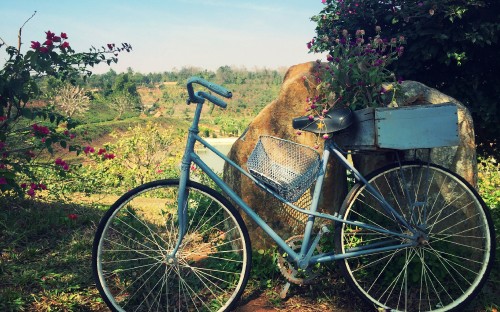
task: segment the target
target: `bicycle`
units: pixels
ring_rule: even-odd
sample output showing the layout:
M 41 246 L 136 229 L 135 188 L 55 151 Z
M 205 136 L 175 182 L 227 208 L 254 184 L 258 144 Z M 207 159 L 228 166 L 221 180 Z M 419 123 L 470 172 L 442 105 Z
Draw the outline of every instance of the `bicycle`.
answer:
M 397 161 L 364 177 L 347 160 L 344 151 L 334 143 L 335 134 L 326 140 L 321 159 L 315 150 L 289 141 L 271 137 L 262 137 L 249 158 L 248 173 L 198 135 L 198 124 L 205 99 L 224 109 L 227 105 L 221 98 L 204 91 L 194 92 L 193 84 L 198 84 L 225 98 L 231 98 L 232 93 L 225 88 L 194 76 L 187 81 L 188 103 L 195 103 L 196 107 L 181 165 L 181 178 L 150 182 L 131 190 L 118 199 L 104 215 L 97 229 L 93 247 L 92 267 L 98 290 L 112 311 L 226 311 L 235 308 L 249 277 L 251 262 L 251 245 L 247 229 L 233 202 L 264 230 L 277 244 L 282 255 L 280 263 L 298 283 L 306 283 L 318 274 L 322 264 L 337 261 L 346 280 L 361 297 L 375 307 L 393 311 L 439 311 L 460 310 L 475 297 L 486 280 L 493 264 L 495 247 L 494 230 L 488 209 L 476 191 L 461 177 L 445 168 L 426 161 Z M 304 233 L 292 241 L 285 241 L 215 173 L 193 151 L 197 141 L 220 157 L 261 188 L 292 208 L 307 215 Z M 318 206 L 328 159 L 332 155 L 354 175 L 356 182 L 335 214 L 319 213 Z M 328 126 L 332 133 L 349 128 L 350 109 L 332 110 Z M 318 243 L 331 230 L 317 223 L 318 219 L 334 221 L 334 250 L 322 251 Z M 189 178 L 192 162 L 204 172 L 225 195 Z M 293 202 L 308 190 L 313 190 L 310 209 L 298 208 Z M 305 118 L 294 119 L 294 127 L 313 132 L 320 131 L 308 126 Z M 288 155 L 297 160 L 286 167 L 280 161 Z

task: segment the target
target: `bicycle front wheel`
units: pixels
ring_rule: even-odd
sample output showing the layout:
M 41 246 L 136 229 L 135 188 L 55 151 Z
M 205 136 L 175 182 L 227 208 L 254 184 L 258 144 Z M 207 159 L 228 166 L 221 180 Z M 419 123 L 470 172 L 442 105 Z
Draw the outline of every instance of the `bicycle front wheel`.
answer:
M 337 250 L 346 253 L 354 251 L 359 253 L 338 262 L 341 270 L 349 284 L 355 289 L 360 296 L 376 307 L 397 311 L 441 311 L 460 310 L 476 295 L 487 278 L 493 264 L 494 246 L 494 230 L 488 209 L 477 193 L 464 179 L 444 168 L 432 164 L 428 165 L 417 162 L 408 162 L 401 165 L 394 164 L 377 171 L 366 179 L 385 199 L 412 227 L 420 228 L 421 233 L 416 246 L 391 250 L 379 249 L 377 253 L 363 254 L 367 249 L 409 243 L 412 239 L 406 239 L 353 225 L 343 223 L 337 224 L 335 241 Z M 357 184 L 348 195 L 340 211 L 341 216 L 345 220 L 361 222 L 387 230 L 411 235 L 410 231 L 402 226 L 391 213 L 386 212 L 378 200 L 361 184 Z
M 175 256 L 171 256 L 179 236 L 177 197 L 179 190 L 179 180 L 164 180 L 148 183 L 130 191 L 119 199 L 107 212 L 100 223 L 94 240 L 92 266 L 96 283 L 101 295 L 111 310 L 116 311 L 225 311 L 231 309 L 242 294 L 250 272 L 251 254 L 250 242 L 247 230 L 240 215 L 226 199 L 214 190 L 195 182 L 188 182 L 187 188 L 188 194 L 187 204 L 188 218 L 187 231 Z

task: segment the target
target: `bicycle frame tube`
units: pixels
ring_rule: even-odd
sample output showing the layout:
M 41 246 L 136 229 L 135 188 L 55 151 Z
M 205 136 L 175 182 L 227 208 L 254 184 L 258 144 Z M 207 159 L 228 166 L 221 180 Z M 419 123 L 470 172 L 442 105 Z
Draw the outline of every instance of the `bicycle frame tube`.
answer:
M 186 187 L 189 179 L 189 173 L 191 162 L 195 164 L 213 180 L 221 189 L 225 193 L 280 247 L 294 261 L 303 268 L 312 263 L 330 261 L 363 254 L 414 246 L 416 243 L 396 244 L 391 246 L 379 247 L 381 245 L 367 245 L 364 250 L 357 250 L 339 255 L 323 254 L 312 257 L 311 249 L 316 247 L 310 243 L 316 217 L 349 224 L 405 239 L 413 240 L 415 236 L 395 232 L 355 221 L 343 220 L 336 212 L 334 215 L 317 212 L 318 205 L 330 152 L 349 170 L 353 171 L 358 180 L 365 184 L 369 192 L 373 194 L 383 205 L 383 207 L 395 215 L 399 215 L 394 210 L 373 187 L 371 187 L 358 171 L 352 166 L 348 162 L 336 146 L 328 141 L 323 154 L 320 173 L 316 181 L 312 202 L 310 210 L 303 209 L 296 206 L 259 181 L 199 136 L 198 124 L 201 112 L 202 104 L 198 104 L 195 113 L 192 126 L 190 127 L 185 152 L 182 160 L 178 204 L 180 231 L 178 242 L 171 255 L 175 255 L 181 243 L 187 228 L 187 199 L 188 191 Z M 200 143 L 267 192 L 292 208 L 309 216 L 305 228 L 302 246 L 299 253 L 291 249 L 285 241 L 250 207 L 210 168 L 200 158 L 194 151 L 194 146 L 196 142 Z M 398 219 L 405 227 L 412 229 L 400 215 Z

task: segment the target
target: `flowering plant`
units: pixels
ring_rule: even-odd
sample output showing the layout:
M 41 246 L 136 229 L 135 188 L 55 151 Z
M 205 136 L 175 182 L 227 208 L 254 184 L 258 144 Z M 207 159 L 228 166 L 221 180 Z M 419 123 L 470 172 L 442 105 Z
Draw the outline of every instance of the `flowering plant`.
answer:
M 49 76 L 71 82 L 81 76 L 88 76 L 92 73 L 86 68 L 104 62 L 108 64 L 117 61 L 118 51 L 131 51 L 131 46 L 127 44 L 117 47 L 112 43 L 101 49 L 92 48 L 89 52 L 74 52 L 68 40 L 68 35 L 63 32 L 59 34 L 49 31 L 45 32 L 45 38 L 41 41 L 31 41 L 30 49 L 26 53 L 21 53 L 21 28 L 19 32 L 19 41 L 17 47 L 9 46 L 0 38 L 0 47 L 4 47 L 8 57 L 4 65 L 0 70 L 0 196 L 12 192 L 34 196 L 36 190 L 46 190 L 45 184 L 38 180 L 36 174 L 37 168 L 50 166 L 60 171 L 64 175 L 70 169 L 70 165 L 65 161 L 59 158 L 54 161 L 34 162 L 44 151 L 53 152 L 56 144 L 60 148 L 79 153 L 83 149 L 77 144 L 71 144 L 76 135 L 72 130 L 75 125 L 71 120 L 59 114 L 46 105 L 33 101 L 40 93 L 37 83 L 38 79 L 45 76 Z
M 347 29 L 339 30 L 334 28 L 329 36 L 325 36 L 315 40 L 321 40 L 330 44 L 330 52 L 327 56 L 327 63 L 317 62 L 315 80 L 319 96 L 308 100 L 309 108 L 319 116 L 324 116 L 330 108 L 336 105 L 348 106 L 354 110 L 369 107 L 383 107 L 394 103 L 394 94 L 401 80 L 396 78 L 395 74 L 387 67 L 400 57 L 404 50 L 405 37 L 401 36 L 389 40 L 381 37 L 381 27 L 376 27 L 374 36 L 367 37 L 364 30 L 356 30 L 353 35 Z M 314 40 L 307 44 L 314 52 Z

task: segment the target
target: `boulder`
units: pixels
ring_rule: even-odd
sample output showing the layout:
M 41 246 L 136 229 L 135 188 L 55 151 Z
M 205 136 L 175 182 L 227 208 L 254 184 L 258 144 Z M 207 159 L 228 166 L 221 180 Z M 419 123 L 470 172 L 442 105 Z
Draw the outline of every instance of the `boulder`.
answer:
M 292 126 L 292 118 L 305 115 L 306 99 L 316 95 L 316 90 L 309 87 L 308 81 L 314 81 L 314 62 L 294 66 L 289 69 L 285 76 L 278 98 L 266 106 L 254 119 L 242 135 L 233 145 L 229 153 L 229 158 L 246 170 L 247 159 L 257 142 L 260 135 L 270 135 L 313 147 L 318 143 L 321 145 L 321 141 L 314 134 L 304 133 L 298 136 Z M 286 238 L 299 233 L 304 227 L 307 216 L 297 212 L 263 191 L 250 180 L 235 169 L 226 163 L 223 170 L 224 179 L 241 197 L 248 204 L 281 235 Z M 322 211 L 333 212 L 340 206 L 345 196 L 347 187 L 345 171 L 332 160 L 329 165 L 324 184 L 324 189 L 330 191 L 323 194 L 320 205 Z M 249 229 L 254 248 L 267 248 L 275 245 L 260 228 L 243 213 L 242 214 Z M 295 204 L 301 208 L 309 209 L 311 198 L 310 192 L 306 192 Z M 318 150 L 322 150 L 321 146 Z
M 298 135 L 292 127 L 292 119 L 306 114 L 306 99 L 317 95 L 312 83 L 317 63 L 311 62 L 290 67 L 286 74 L 278 98 L 266 106 L 255 118 L 234 144 L 228 154 L 229 158 L 246 170 L 247 160 L 261 135 L 270 135 L 310 146 L 320 145 L 319 151 L 322 151 L 322 140 L 313 134 L 305 133 Z M 455 102 L 459 108 L 459 117 L 460 145 L 456 147 L 435 148 L 430 151 L 431 161 L 444 166 L 460 174 L 472 184 L 476 186 L 476 164 L 474 134 L 471 116 L 465 107 L 456 100 L 418 82 L 405 81 L 397 94 L 399 106 L 422 104 L 438 104 L 448 102 Z M 259 188 L 248 178 L 226 163 L 223 172 L 224 179 L 259 216 L 268 223 L 285 239 L 303 231 L 307 217 L 282 203 Z M 347 182 L 345 169 L 332 158 L 327 169 L 323 192 L 320 201 L 320 211 L 335 213 L 342 203 L 347 191 Z M 394 160 L 391 154 L 354 155 L 353 160 L 358 169 L 364 174 Z M 254 248 L 268 248 L 275 243 L 252 221 L 242 213 L 249 230 Z M 308 210 L 311 200 L 311 192 L 307 191 L 295 204 L 300 207 Z

